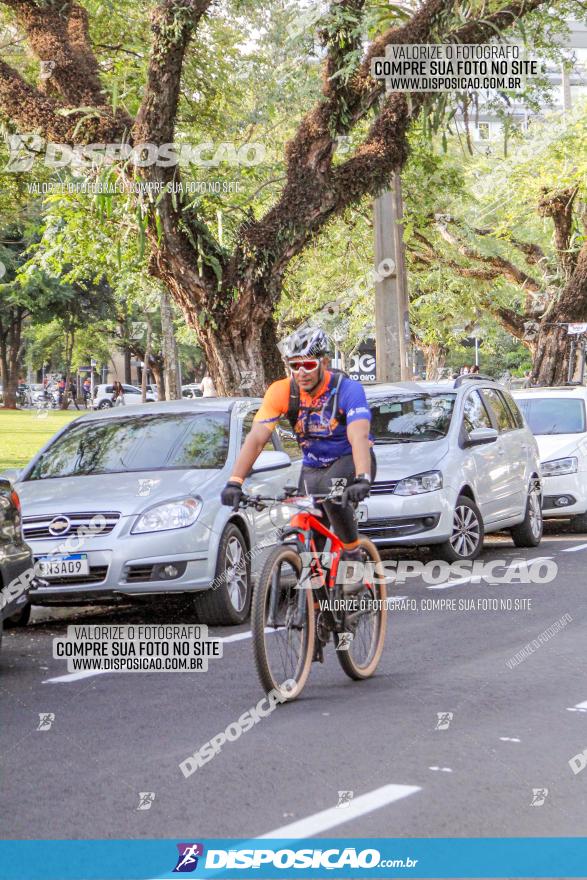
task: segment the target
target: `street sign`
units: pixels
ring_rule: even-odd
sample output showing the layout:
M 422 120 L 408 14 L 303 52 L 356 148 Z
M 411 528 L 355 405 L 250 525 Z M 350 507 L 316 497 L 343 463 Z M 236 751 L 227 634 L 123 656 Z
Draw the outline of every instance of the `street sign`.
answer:
M 581 334 L 587 332 L 587 323 L 569 323 L 567 330 L 568 335 Z

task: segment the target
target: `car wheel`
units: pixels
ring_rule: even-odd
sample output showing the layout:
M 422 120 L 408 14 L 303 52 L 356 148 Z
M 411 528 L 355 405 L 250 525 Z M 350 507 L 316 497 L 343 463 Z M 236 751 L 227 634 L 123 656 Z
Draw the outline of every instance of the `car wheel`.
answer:
M 458 496 L 453 518 L 453 530 L 449 539 L 444 543 L 438 546 L 438 557 L 448 562 L 453 562 L 463 560 L 472 560 L 478 557 L 483 546 L 484 530 L 482 517 L 478 507 L 471 499 L 465 496 Z
M 202 623 L 217 625 L 238 625 L 246 620 L 250 611 L 252 589 L 249 556 L 244 538 L 239 528 L 231 522 L 224 531 L 219 544 L 214 585 L 197 597 L 198 605 L 198 616 Z
M 7 627 L 23 627 L 27 625 L 30 619 L 31 611 L 31 605 L 28 601 L 23 607 L 6 619 L 5 624 L 6 622 Z
M 573 517 L 570 522 L 571 529 L 575 532 L 580 533 L 587 533 L 587 512 Z
M 100 409 L 112 408 L 113 405 L 111 401 L 106 400 L 102 400 L 99 404 L 97 408 Z
M 524 520 L 518 525 L 511 529 L 511 533 L 513 541 L 516 547 L 535 547 L 539 545 L 541 541 L 543 532 L 543 520 L 540 488 L 534 481 L 530 488 L 528 495 Z

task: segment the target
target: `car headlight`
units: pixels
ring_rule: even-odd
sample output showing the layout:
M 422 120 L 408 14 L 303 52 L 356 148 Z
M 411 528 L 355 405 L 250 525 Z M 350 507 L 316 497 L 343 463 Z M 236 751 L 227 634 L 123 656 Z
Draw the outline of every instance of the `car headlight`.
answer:
M 429 471 L 400 480 L 396 486 L 394 494 L 406 496 L 421 494 L 441 489 L 443 485 L 442 475 L 440 471 Z
M 567 457 L 541 463 L 541 467 L 543 476 L 555 476 L 576 473 L 578 469 L 578 461 L 577 457 Z
M 140 515 L 130 533 L 135 534 L 185 528 L 191 526 L 196 520 L 202 508 L 201 500 L 190 497 L 154 506 Z

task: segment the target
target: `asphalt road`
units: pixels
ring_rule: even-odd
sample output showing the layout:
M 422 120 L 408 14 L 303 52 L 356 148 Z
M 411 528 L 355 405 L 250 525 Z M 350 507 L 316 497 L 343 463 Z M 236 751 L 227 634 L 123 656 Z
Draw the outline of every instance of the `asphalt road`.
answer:
M 574 774 L 568 761 L 587 747 L 587 581 L 587 537 L 550 533 L 536 551 L 517 551 L 506 538 L 488 539 L 482 560 L 550 557 L 559 568 L 553 583 L 487 585 L 461 581 L 437 590 L 418 579 L 392 592 L 416 601 L 417 610 L 390 610 L 388 638 L 377 676 L 366 682 L 353 682 L 344 675 L 331 648 L 323 665 L 315 664 L 304 694 L 296 703 L 279 707 L 186 780 L 177 765 L 255 704 L 262 695 L 256 676 L 247 629 L 214 629 L 213 634 L 226 639 L 223 658 L 212 662 L 206 673 L 112 673 L 79 678 L 67 674 L 65 661 L 52 659 L 52 639 L 72 623 L 195 622 L 189 613 L 157 606 L 39 613 L 26 629 L 6 631 L 0 663 L 1 774 L 0 827 L 5 838 L 171 838 L 339 836 L 584 836 L 587 810 L 587 770 Z M 566 614 L 572 619 L 518 665 L 506 662 Z M 526 600 L 517 611 L 477 607 L 479 599 Z M 428 608 L 431 599 L 473 600 L 475 609 Z M 40 712 L 55 715 L 49 730 L 38 730 Z M 147 809 L 138 809 L 141 792 L 155 793 Z M 337 806 L 340 792 L 353 792 L 349 806 Z M 547 796 L 533 795 L 533 789 L 548 789 Z

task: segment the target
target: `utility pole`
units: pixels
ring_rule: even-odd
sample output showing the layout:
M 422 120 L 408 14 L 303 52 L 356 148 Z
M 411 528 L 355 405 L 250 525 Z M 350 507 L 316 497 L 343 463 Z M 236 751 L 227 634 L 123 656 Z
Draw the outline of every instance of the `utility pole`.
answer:
M 389 382 L 413 379 L 410 352 L 409 302 L 402 226 L 403 214 L 401 176 L 398 170 L 393 176 L 389 190 L 382 193 L 374 204 L 375 250 L 375 270 L 377 274 L 375 300 L 376 338 L 376 373 L 378 382 Z M 372 74 L 375 78 L 384 79 L 386 97 L 391 91 L 389 78 L 377 73 L 375 62 L 385 60 L 373 58 L 372 63 Z M 383 278 L 379 268 L 384 261 L 394 266 L 394 271 Z M 387 46 L 386 55 L 391 50 Z
M 375 289 L 376 357 L 377 382 L 390 382 L 412 379 L 409 353 L 410 339 L 409 316 L 409 305 L 402 222 L 403 216 L 401 182 L 401 176 L 397 172 L 393 177 L 391 189 L 382 193 L 374 202 L 375 257 L 376 273 L 384 261 L 394 264 L 394 271 L 382 278 L 379 271 Z

